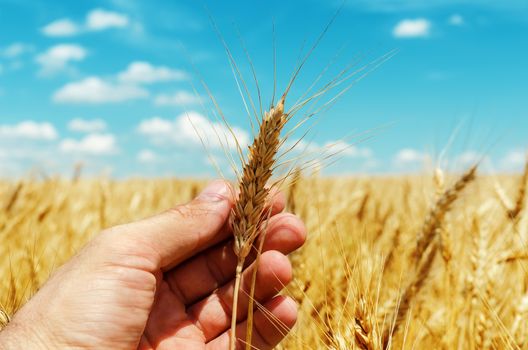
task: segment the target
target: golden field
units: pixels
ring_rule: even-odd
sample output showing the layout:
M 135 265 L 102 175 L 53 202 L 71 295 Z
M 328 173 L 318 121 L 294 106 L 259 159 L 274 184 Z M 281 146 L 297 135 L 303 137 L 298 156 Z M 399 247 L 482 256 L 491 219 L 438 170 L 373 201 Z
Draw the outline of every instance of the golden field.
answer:
M 280 347 L 286 349 L 380 349 L 386 346 L 395 349 L 528 349 L 528 332 L 527 223 L 524 208 L 525 176 L 478 176 L 452 192 L 460 176 L 437 173 L 418 176 L 329 178 L 301 177 L 286 189 L 290 210 L 303 218 L 310 233 L 306 245 L 292 257 L 296 277 L 286 291 L 298 300 L 301 310 L 296 328 Z M 54 179 L 39 181 L 29 179 L 18 182 L 0 182 L 0 324 L 5 324 L 9 318 L 46 280 L 51 273 L 103 228 L 147 216 L 192 198 L 206 182 L 199 180 L 66 180 Z M 421 260 L 417 257 L 417 241 L 426 230 L 432 231 Z M 447 192 L 454 197 L 442 213 L 437 210 Z

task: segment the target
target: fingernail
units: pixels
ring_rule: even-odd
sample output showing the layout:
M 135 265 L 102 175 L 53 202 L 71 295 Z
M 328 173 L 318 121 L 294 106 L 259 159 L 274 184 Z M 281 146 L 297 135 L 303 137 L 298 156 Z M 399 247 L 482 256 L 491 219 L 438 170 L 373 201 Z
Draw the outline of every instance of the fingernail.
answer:
M 222 180 L 215 180 L 208 185 L 198 196 L 197 198 L 203 200 L 211 202 L 216 202 L 228 200 L 230 196 L 230 189 L 226 182 Z

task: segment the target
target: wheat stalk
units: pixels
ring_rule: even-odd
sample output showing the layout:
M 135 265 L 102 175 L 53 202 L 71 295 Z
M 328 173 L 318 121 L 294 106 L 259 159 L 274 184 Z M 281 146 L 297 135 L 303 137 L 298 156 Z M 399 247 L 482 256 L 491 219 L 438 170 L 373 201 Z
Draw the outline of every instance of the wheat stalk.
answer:
M 392 336 L 399 328 L 405 319 L 410 309 L 412 300 L 416 294 L 418 294 L 425 283 L 431 269 L 436 253 L 438 247 L 437 245 L 433 245 L 421 264 L 413 280 L 406 288 L 403 292 L 395 315 L 393 318 L 393 323 L 388 325 L 385 329 L 382 337 L 383 349 L 388 349 Z
M 490 297 L 490 286 L 491 282 L 489 269 L 491 270 L 490 266 L 488 246 L 489 242 L 488 231 L 481 229 L 481 225 L 478 217 L 474 217 L 472 223 L 472 231 L 473 235 L 472 239 L 473 247 L 472 254 L 470 259 L 471 269 L 471 275 L 469 279 L 470 284 L 472 313 L 474 318 L 472 326 L 475 345 L 476 349 L 487 349 L 491 347 L 491 340 L 489 336 L 489 330 L 493 325 L 489 317 L 486 302 Z
M 288 200 L 288 212 L 295 213 L 297 213 L 297 201 L 296 197 L 299 183 L 301 181 L 302 175 L 302 170 L 300 167 L 296 167 L 294 171 L 292 173 L 290 184 Z
M 287 115 L 284 111 L 285 94 L 277 104 L 265 113 L 258 133 L 249 149 L 248 158 L 243 167 L 243 172 L 239 184 L 240 193 L 232 211 L 231 217 L 234 239 L 234 251 L 238 258 L 235 279 L 235 286 L 232 311 L 230 349 L 235 350 L 236 334 L 237 306 L 242 268 L 255 240 L 261 232 L 267 198 L 269 194 L 269 190 L 266 186 L 271 177 L 276 160 L 276 156 L 280 145 L 280 134 L 287 120 Z M 248 331 L 246 342 L 251 348 L 252 317 L 248 316 Z

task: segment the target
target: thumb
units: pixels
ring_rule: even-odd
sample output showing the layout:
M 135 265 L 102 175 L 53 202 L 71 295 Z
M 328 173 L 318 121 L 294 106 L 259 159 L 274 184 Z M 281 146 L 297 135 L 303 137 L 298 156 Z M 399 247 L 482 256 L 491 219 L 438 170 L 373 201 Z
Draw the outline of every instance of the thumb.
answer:
M 229 236 L 230 232 L 227 221 L 234 201 L 234 193 L 231 186 L 224 180 L 216 180 L 211 183 L 193 200 L 187 204 L 179 205 L 155 216 L 136 222 L 116 227 L 112 230 L 122 239 L 125 234 L 129 243 L 136 245 L 142 245 L 155 260 L 160 268 L 167 270 L 199 252 L 221 241 Z

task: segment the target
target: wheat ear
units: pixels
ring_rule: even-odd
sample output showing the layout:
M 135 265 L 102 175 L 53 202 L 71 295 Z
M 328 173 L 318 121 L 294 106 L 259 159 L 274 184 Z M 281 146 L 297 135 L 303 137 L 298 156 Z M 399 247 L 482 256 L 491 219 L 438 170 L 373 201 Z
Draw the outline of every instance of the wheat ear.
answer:
M 355 343 L 358 348 L 362 350 L 381 350 L 381 345 L 379 341 L 379 334 L 377 325 L 372 314 L 373 306 L 369 300 L 368 300 L 362 294 L 356 304 L 353 329 L 355 337 Z
M 423 286 L 432 266 L 438 248 L 438 244 L 430 245 L 436 234 L 443 224 L 444 218 L 447 213 L 460 194 L 476 177 L 477 166 L 473 166 L 467 172 L 463 174 L 453 186 L 445 191 L 439 198 L 426 219 L 421 232 L 418 237 L 415 255 L 417 269 L 413 280 L 406 288 L 401 295 L 400 303 L 394 317 L 393 324 L 385 328 L 382 338 L 384 350 L 388 348 L 392 335 L 398 330 L 408 313 L 413 299 Z M 443 187 L 443 177 L 438 171 L 435 176 L 435 180 L 438 190 L 440 183 Z M 428 253 L 424 256 L 428 248 L 430 248 Z
M 280 143 L 280 134 L 287 120 L 287 115 L 284 111 L 285 94 L 280 100 L 277 105 L 265 113 L 258 132 L 249 149 L 248 158 L 244 165 L 242 176 L 239 183 L 240 194 L 231 214 L 231 219 L 234 237 L 234 251 L 238 258 L 235 279 L 235 286 L 232 311 L 230 349 L 235 350 L 236 336 L 237 307 L 242 269 L 246 258 L 250 252 L 254 241 L 261 232 L 265 208 L 269 190 L 266 186 L 271 177 Z M 251 335 L 252 329 L 249 329 L 246 339 L 247 345 L 251 347 Z M 248 319 L 248 325 L 252 322 Z
M 451 208 L 452 204 L 456 201 L 460 194 L 476 177 L 477 166 L 475 165 L 462 175 L 454 185 L 443 193 L 437 201 L 435 205 L 431 210 L 418 236 L 415 254 L 416 262 L 420 260 L 423 254 L 432 241 L 443 222 L 446 214 Z
M 508 210 L 508 215 L 514 222 L 518 221 L 520 215 L 524 208 L 525 198 L 527 188 L 528 176 L 528 158 L 526 161 L 524 170 L 521 178 L 521 182 L 519 186 L 516 199 L 515 204 L 512 209 Z

